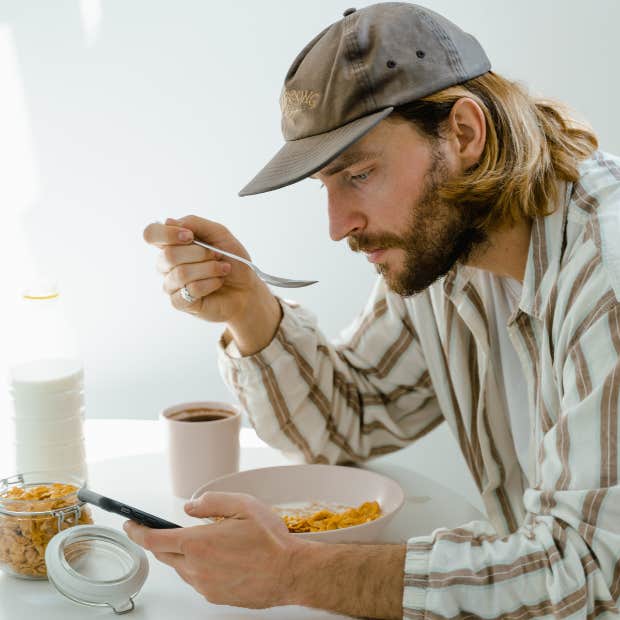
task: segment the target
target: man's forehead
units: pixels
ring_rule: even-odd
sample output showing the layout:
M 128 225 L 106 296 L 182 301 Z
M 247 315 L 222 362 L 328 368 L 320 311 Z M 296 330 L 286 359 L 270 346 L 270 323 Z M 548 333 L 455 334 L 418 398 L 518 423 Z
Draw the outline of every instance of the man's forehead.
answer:
M 353 149 L 348 149 L 323 168 L 309 177 L 310 178 L 316 179 L 318 174 L 326 176 L 330 176 L 350 166 L 360 162 L 375 158 L 381 155 L 380 151 L 358 148 Z

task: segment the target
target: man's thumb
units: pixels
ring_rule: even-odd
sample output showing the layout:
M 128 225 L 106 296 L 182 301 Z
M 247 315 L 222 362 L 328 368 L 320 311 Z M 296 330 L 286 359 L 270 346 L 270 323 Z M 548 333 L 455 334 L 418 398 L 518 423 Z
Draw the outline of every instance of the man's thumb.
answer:
M 181 226 L 190 230 L 198 237 L 207 242 L 213 242 L 225 237 L 230 236 L 228 229 L 223 225 L 217 222 L 193 215 L 189 215 L 175 219 L 175 225 Z
M 201 495 L 187 502 L 184 507 L 187 514 L 196 517 L 208 517 L 215 516 L 214 513 L 211 498 L 213 494 L 209 492 L 206 492 Z
M 200 505 L 200 502 L 199 497 L 198 499 L 187 501 L 184 507 L 184 508 L 187 513 L 191 515 L 196 515 Z
M 199 497 L 185 504 L 185 510 L 189 515 L 197 517 L 234 517 L 247 516 L 251 504 L 256 501 L 253 497 L 246 494 L 237 493 L 205 492 Z

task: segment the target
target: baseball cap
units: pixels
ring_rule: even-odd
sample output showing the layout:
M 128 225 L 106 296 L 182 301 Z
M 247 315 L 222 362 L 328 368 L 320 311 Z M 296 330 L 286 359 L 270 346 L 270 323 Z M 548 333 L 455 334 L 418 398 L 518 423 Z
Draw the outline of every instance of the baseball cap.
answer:
M 396 107 L 491 71 L 490 62 L 478 41 L 446 18 L 424 7 L 408 3 L 389 2 L 372 5 L 359 10 L 347 8 L 342 18 L 325 29 L 309 42 L 294 60 L 286 75 L 280 99 L 282 117 L 281 124 L 285 144 L 238 194 L 244 196 L 271 191 L 297 182 L 320 170 L 389 115 Z

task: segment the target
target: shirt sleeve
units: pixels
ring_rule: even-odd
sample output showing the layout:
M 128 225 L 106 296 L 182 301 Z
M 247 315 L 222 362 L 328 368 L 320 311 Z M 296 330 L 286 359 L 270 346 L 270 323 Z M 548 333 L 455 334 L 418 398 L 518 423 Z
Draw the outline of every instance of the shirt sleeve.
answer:
M 313 463 L 332 463 L 360 461 L 401 448 L 433 429 L 443 420 L 416 334 L 402 299 L 388 290 L 382 278 L 378 279 L 368 303 L 356 320 L 331 343 L 318 329 L 315 317 L 301 306 L 279 299 L 283 312 L 282 321 L 272 342 L 260 352 L 249 356 L 241 356 L 233 341 L 221 340 L 218 349 L 218 363 L 224 381 L 236 395 L 249 416 L 250 421 L 261 438 L 293 459 Z
M 590 619 L 609 612 L 618 613 L 617 602 L 620 595 L 620 490 L 618 484 L 618 419 L 620 384 L 620 305 L 610 289 L 601 297 L 601 270 L 594 269 L 587 284 L 562 319 L 554 338 L 557 389 L 561 392 L 560 408 L 539 446 L 540 476 L 538 485 L 526 490 L 523 498 L 527 514 L 524 524 L 514 533 L 499 538 L 486 522 L 474 522 L 455 529 L 437 529 L 429 536 L 410 539 L 407 546 L 403 602 L 404 617 L 432 619 L 475 618 L 516 620 L 545 617 Z

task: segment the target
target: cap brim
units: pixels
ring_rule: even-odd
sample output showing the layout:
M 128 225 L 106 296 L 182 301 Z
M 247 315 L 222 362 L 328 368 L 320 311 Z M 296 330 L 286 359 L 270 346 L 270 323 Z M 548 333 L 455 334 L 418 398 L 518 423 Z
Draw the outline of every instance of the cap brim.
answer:
M 394 107 L 390 107 L 353 121 L 343 126 L 328 132 L 292 141 L 288 141 L 257 175 L 239 192 L 239 196 L 253 195 L 278 189 L 295 183 L 320 170 L 373 128 L 393 111 Z

